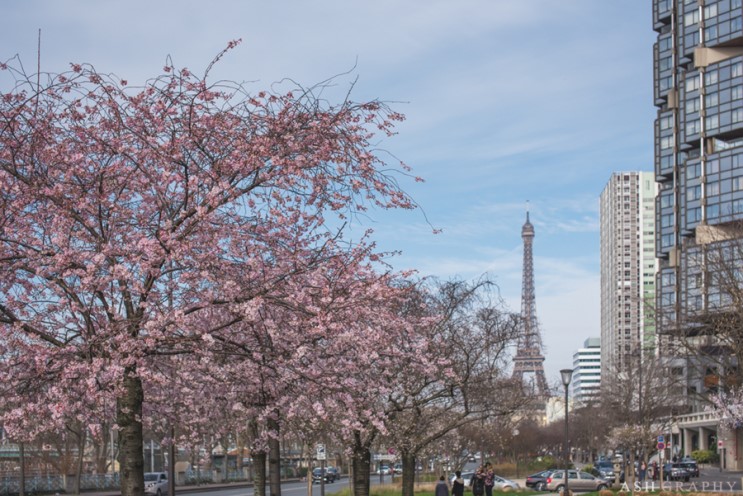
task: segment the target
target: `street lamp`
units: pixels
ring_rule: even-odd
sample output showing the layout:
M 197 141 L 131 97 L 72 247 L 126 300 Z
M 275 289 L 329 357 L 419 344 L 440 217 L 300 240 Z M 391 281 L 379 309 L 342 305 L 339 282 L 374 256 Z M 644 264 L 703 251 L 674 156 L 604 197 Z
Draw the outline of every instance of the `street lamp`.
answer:
M 568 387 L 572 379 L 573 369 L 562 369 L 560 371 L 561 377 L 565 392 L 565 428 L 564 451 L 565 464 L 564 481 L 564 496 L 570 496 L 568 481 L 569 461 L 569 449 L 568 444 L 569 440 L 568 419 Z

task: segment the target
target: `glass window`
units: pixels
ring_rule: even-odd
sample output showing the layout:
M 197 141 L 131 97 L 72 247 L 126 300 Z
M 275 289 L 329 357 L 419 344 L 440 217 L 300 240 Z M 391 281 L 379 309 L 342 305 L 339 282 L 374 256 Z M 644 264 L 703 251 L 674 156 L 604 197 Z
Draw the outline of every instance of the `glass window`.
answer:
M 734 100 L 743 98 L 743 85 L 736 85 L 738 86 L 733 86 L 731 89 L 731 99 Z
M 711 160 L 706 163 L 706 172 L 707 174 L 711 174 L 718 173 L 719 171 L 719 161 L 717 160 Z
M 661 130 L 666 130 L 672 128 L 673 124 L 673 119 L 672 115 L 668 115 L 661 117 L 659 120 L 659 125 Z
M 693 25 L 699 22 L 699 11 L 695 9 L 688 13 L 684 16 L 684 26 L 688 27 Z
M 701 163 L 695 163 L 697 164 L 692 164 L 687 166 L 687 179 L 693 179 L 701 176 Z
M 699 120 L 691 120 L 693 121 L 687 123 L 686 126 L 685 130 L 687 135 L 691 135 L 698 134 L 700 131 L 700 124 Z
M 707 108 L 717 106 L 718 104 L 718 94 L 719 93 L 716 92 L 708 94 L 705 97 L 705 105 Z
M 743 4 L 742 0 L 731 0 L 731 9 L 740 8 Z
M 662 137 L 660 140 L 660 145 L 661 149 L 668 149 L 672 147 L 673 145 L 673 139 L 672 135 L 667 137 Z
M 686 102 L 685 109 L 687 114 L 690 114 L 699 111 L 700 107 L 700 99 L 695 97 L 694 98 L 688 99 Z
M 706 72 L 704 77 L 705 81 L 705 85 L 709 85 L 714 84 L 718 82 L 718 71 L 716 70 L 710 70 Z
M 735 123 L 743 122 L 743 109 L 737 108 L 732 111 L 731 116 L 731 120 L 734 124 Z
M 710 182 L 712 183 L 707 183 L 705 187 L 706 195 L 708 196 L 712 196 L 719 195 L 719 182 Z
M 705 118 L 705 128 L 708 129 L 715 129 L 719 127 L 719 116 L 717 115 L 712 115 Z
M 692 76 L 688 77 L 685 82 L 685 88 L 687 92 L 691 92 L 697 90 L 699 87 L 700 78 L 695 75 Z
M 733 188 L 735 191 L 739 191 L 743 190 L 743 177 L 738 176 L 740 177 L 737 177 L 733 178 Z
M 719 204 L 711 204 L 713 205 L 708 205 L 706 211 L 707 218 L 718 218 L 719 216 Z
M 669 227 L 673 225 L 673 214 L 666 214 L 661 216 L 661 227 Z
M 698 207 L 696 208 L 692 208 L 687 210 L 687 223 L 692 223 L 697 222 L 701 220 L 701 209 L 702 208 Z
M 743 75 L 743 62 L 738 62 L 731 65 L 731 77 L 739 77 Z
M 668 57 L 664 57 L 660 59 L 659 63 L 659 67 L 661 71 L 669 70 L 672 66 L 672 59 L 669 55 Z
M 701 185 L 693 185 L 695 186 L 691 186 L 687 187 L 686 192 L 686 200 L 689 201 L 699 199 L 701 195 Z
M 717 7 L 718 7 L 716 3 L 704 7 L 704 18 L 707 19 L 717 16 L 718 12 Z
M 717 25 L 713 25 L 704 28 L 704 38 L 708 43 L 708 41 L 716 39 L 718 37 L 717 30 Z

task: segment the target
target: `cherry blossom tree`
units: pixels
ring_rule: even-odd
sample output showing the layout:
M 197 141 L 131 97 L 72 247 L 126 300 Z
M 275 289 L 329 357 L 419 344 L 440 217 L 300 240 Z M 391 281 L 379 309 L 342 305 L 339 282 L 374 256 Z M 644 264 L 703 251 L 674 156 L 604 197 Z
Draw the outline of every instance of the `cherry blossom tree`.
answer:
M 270 361 L 243 336 L 246 327 L 263 325 L 273 344 L 298 342 L 297 331 L 331 335 L 344 325 L 333 316 L 334 300 L 316 308 L 312 302 L 323 299 L 327 282 L 350 249 L 371 264 L 380 257 L 367 245 L 358 250 L 340 236 L 344 225 L 334 221 L 370 208 L 414 208 L 374 149 L 376 134 L 389 135 L 400 116 L 379 102 L 327 104 L 311 91 L 251 92 L 243 84 L 208 81 L 209 68 L 202 77 L 167 64 L 163 74 L 134 89 L 117 76 L 98 72 L 92 66 L 73 64 L 70 73 L 27 76 L 18 61 L 0 66 L 11 87 L 0 96 L 0 357 L 0 385 L 13 406 L 0 420 L 15 437 L 35 437 L 40 417 L 54 423 L 71 414 L 91 423 L 87 413 L 115 399 L 123 496 L 143 494 L 142 428 L 147 393 L 173 385 L 172 369 L 160 365 L 171 356 L 185 357 L 177 373 L 209 365 L 216 370 L 228 362 L 211 351 L 240 350 L 245 361 L 270 366 Z M 200 398 L 183 395 L 184 408 L 196 414 Z M 281 323 L 293 323 L 283 331 L 269 316 L 281 313 Z M 274 366 L 276 376 L 297 372 Z M 271 387 L 280 387 L 286 380 L 276 380 Z

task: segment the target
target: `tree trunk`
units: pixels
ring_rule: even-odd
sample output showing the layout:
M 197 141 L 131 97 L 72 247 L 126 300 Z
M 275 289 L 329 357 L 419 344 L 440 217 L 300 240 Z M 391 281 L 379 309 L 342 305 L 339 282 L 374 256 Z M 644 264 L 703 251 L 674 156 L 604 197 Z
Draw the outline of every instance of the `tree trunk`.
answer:
M 370 443 L 362 442 L 361 435 L 358 431 L 354 433 L 354 444 L 352 448 L 352 492 L 353 496 L 369 496 L 370 492 L 370 472 L 371 460 Z
M 281 496 L 281 458 L 279 437 L 280 433 L 280 428 L 277 420 L 273 418 L 269 418 L 267 423 L 269 434 L 268 446 L 269 448 L 269 464 L 270 496 Z
M 25 447 L 23 442 L 18 442 L 19 451 L 20 469 L 19 492 L 19 496 L 25 496 Z
M 85 448 L 87 437 L 87 428 L 81 424 L 78 434 L 78 457 L 77 461 L 75 482 L 73 490 L 74 494 L 80 494 L 81 484 L 81 477 L 83 472 L 85 453 Z
M 248 424 L 248 428 L 249 434 L 252 439 L 253 445 L 250 450 L 253 463 L 253 478 L 254 496 L 266 496 L 266 453 L 263 451 L 258 451 L 255 446 L 259 437 L 259 427 L 256 419 L 251 419 Z
M 266 496 L 266 462 L 267 456 L 265 452 L 255 452 L 252 455 L 254 467 L 254 496 Z
M 132 366 L 125 371 L 124 385 L 124 394 L 117 400 L 117 423 L 119 427 L 119 457 L 121 480 L 121 496 L 144 496 L 144 465 L 142 417 L 142 407 L 144 396 L 141 379 L 135 375 L 135 370 Z
M 416 458 L 415 454 L 403 450 L 400 454 L 401 455 L 402 471 L 402 496 L 414 496 L 414 488 L 416 469 Z

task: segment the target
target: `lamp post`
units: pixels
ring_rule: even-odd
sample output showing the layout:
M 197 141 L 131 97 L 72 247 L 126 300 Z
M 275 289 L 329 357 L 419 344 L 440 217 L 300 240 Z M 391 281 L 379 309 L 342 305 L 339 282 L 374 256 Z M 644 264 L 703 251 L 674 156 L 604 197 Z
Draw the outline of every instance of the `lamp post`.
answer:
M 564 481 L 564 496 L 570 496 L 568 481 L 569 461 L 569 448 L 568 411 L 568 387 L 572 379 L 573 369 L 564 369 L 560 371 L 561 377 L 565 392 L 565 428 L 564 451 L 565 464 Z

